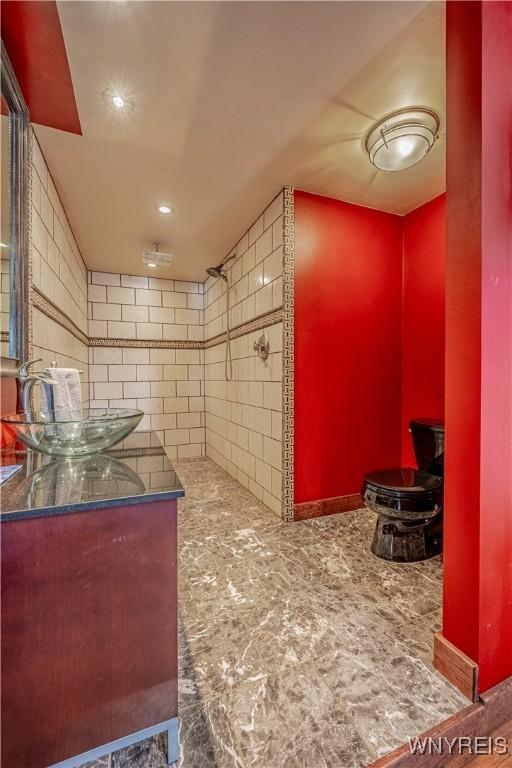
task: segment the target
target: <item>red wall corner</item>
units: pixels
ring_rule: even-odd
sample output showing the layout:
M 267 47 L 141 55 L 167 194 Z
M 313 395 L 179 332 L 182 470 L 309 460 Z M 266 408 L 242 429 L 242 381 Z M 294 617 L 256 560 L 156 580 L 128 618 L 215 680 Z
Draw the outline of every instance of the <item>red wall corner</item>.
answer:
M 399 216 L 299 191 L 295 191 L 295 370 L 301 373 L 295 376 L 295 503 L 358 493 L 365 473 L 373 469 L 398 465 L 400 461 L 402 226 Z
M 411 419 L 421 417 L 444 419 L 445 331 L 445 224 L 446 200 L 443 194 L 403 217 L 403 309 L 402 356 L 402 466 L 415 466 L 414 450 L 408 426 Z

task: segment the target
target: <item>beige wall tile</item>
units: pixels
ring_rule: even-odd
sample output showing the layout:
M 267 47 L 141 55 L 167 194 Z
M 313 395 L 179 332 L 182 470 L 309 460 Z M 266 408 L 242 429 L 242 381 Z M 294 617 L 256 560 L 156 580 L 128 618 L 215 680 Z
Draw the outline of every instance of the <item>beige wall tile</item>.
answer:
M 149 349 L 149 360 L 144 362 L 151 362 L 151 364 L 174 364 L 176 359 L 176 351 L 173 349 Z
M 139 276 L 121 275 L 121 286 L 125 287 L 136 288 L 148 288 L 148 277 Z
M 188 336 L 188 325 L 163 324 L 163 340 L 187 340 Z
M 118 348 L 111 348 L 97 347 L 91 349 L 93 356 L 93 360 L 95 364 L 123 364 L 123 350 Z
M 151 396 L 150 381 L 126 381 L 123 385 L 123 389 L 124 397 L 129 398 L 145 398 Z
M 121 309 L 120 305 L 103 303 L 92 303 L 92 316 L 94 320 L 121 320 Z
M 167 279 L 161 278 L 153 278 L 149 277 L 149 285 L 143 286 L 152 289 L 164 291 L 174 291 L 174 280 Z
M 197 282 L 175 281 L 175 290 L 180 292 L 191 293 L 199 293 L 199 285 Z
M 135 292 L 133 288 L 107 286 L 107 300 L 109 303 L 122 304 L 128 304 L 133 305 L 135 302 Z
M 136 323 L 136 339 L 157 340 L 161 340 L 163 337 L 162 326 L 161 324 L 151 323 Z
M 192 444 L 188 445 L 178 445 L 178 459 L 194 458 L 198 458 L 204 454 L 204 444 Z
M 123 364 L 130 364 L 141 365 L 150 363 L 150 349 L 132 348 L 123 348 L 122 353 L 122 360 Z
M 132 322 L 124 322 L 108 321 L 108 337 L 110 338 L 131 339 L 135 338 L 135 330 L 136 324 Z
M 150 322 L 155 323 L 168 323 L 173 324 L 175 320 L 175 311 L 173 308 L 163 307 L 150 307 L 149 312 Z
M 265 284 L 274 280 L 282 275 L 283 267 L 283 258 L 282 249 L 280 246 L 270 254 L 264 261 L 264 278 Z
M 147 306 L 142 306 L 124 305 L 121 307 L 122 313 L 122 320 L 128 322 L 143 323 L 148 322 L 149 318 L 149 310 Z
M 135 296 L 136 304 L 140 305 L 153 306 L 159 307 L 162 303 L 162 293 L 156 290 L 136 289 L 135 292 Z
M 258 263 L 267 257 L 271 253 L 272 249 L 272 229 L 268 229 L 256 240 L 256 263 Z
M 90 284 L 88 287 L 88 295 L 89 301 L 94 302 L 106 302 L 106 286 L 100 285 L 94 285 Z
M 118 274 L 107 273 L 101 272 L 91 272 L 91 280 L 92 284 L 102 285 L 109 286 L 119 286 L 121 276 Z
M 124 381 L 128 382 L 130 381 L 135 382 L 137 378 L 136 373 L 136 365 L 121 365 L 108 365 L 108 381 Z
M 177 308 L 175 311 L 175 318 L 176 324 L 187 324 L 194 325 L 198 324 L 200 320 L 199 311 L 190 309 L 184 309 Z
M 263 220 L 263 216 L 260 216 L 252 226 L 249 230 L 248 235 L 248 244 L 250 245 L 256 240 L 260 237 L 263 232 L 264 227 Z
M 178 428 L 197 428 L 201 426 L 201 415 L 198 411 L 193 413 L 177 413 L 177 424 Z
M 185 444 L 190 442 L 189 437 L 189 430 L 183 429 L 176 429 L 172 430 L 166 430 L 165 439 L 166 445 L 180 445 Z
M 94 385 L 94 395 L 95 399 L 123 398 L 123 386 L 121 382 L 114 382 L 104 383 L 96 382 Z
M 164 413 L 185 413 L 189 411 L 189 402 L 187 397 L 172 397 L 170 398 L 164 398 L 164 402 L 163 407 Z
M 176 394 L 179 396 L 201 396 L 201 386 L 199 381 L 176 381 Z
M 108 327 L 106 321 L 98 321 L 90 320 L 88 324 L 89 336 L 94 337 L 107 337 L 108 333 Z
M 164 290 L 162 293 L 162 303 L 164 307 L 177 308 L 187 308 L 187 294 Z
M 176 430 L 176 414 L 154 414 L 151 418 L 151 428 L 155 430 Z
M 159 381 L 165 378 L 170 378 L 172 377 L 163 376 L 163 371 L 166 369 L 160 365 L 148 365 L 137 365 L 137 379 L 140 381 Z
M 282 216 L 284 203 L 283 200 L 283 193 L 281 192 L 269 205 L 264 212 L 263 216 L 264 224 L 264 228 L 267 229 L 278 217 Z
M 177 384 L 182 382 L 170 381 L 151 381 L 151 397 L 175 397 L 177 393 Z M 178 392 L 179 395 L 183 393 Z

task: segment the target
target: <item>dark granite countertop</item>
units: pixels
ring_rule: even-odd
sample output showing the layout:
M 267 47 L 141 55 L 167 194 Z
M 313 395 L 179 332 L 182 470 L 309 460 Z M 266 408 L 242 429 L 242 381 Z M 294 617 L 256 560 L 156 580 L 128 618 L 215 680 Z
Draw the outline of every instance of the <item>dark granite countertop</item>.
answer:
M 0 486 L 2 523 L 23 518 L 57 515 L 80 511 L 116 507 L 172 499 L 184 496 L 184 490 L 156 434 L 151 432 L 134 432 L 111 450 L 82 459 L 66 459 L 54 458 L 30 451 L 24 456 L 5 449 L 0 452 L 0 464 L 21 464 L 23 468 Z

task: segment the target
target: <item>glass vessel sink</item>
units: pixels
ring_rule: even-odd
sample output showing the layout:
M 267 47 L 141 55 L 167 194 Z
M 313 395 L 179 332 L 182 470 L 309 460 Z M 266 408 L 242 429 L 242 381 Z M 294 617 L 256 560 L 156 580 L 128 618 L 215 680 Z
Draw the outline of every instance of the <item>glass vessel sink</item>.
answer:
M 1 421 L 14 431 L 15 437 L 23 442 L 28 447 L 41 453 L 65 457 L 80 457 L 98 453 L 115 445 L 135 429 L 143 417 L 143 411 L 132 409 L 94 409 L 78 411 L 60 412 L 57 417 L 55 412 L 45 412 L 27 411 L 2 417 Z

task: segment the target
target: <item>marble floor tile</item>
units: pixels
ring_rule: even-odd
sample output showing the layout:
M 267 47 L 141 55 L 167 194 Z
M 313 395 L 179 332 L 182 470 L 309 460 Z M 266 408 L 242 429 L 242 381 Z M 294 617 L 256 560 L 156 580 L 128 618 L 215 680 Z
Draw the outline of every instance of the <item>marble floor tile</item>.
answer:
M 158 737 L 154 737 L 145 740 L 136 744 L 113 753 L 111 759 L 111 768 L 130 768 L 135 765 L 138 768 L 167 768 L 166 751 L 166 744 L 162 738 Z
M 370 550 L 376 515 L 365 509 L 291 524 L 285 523 L 207 458 L 174 463 L 187 492 L 179 507 L 179 670 L 180 758 L 175 768 L 361 768 L 467 705 L 468 701 L 431 667 L 433 634 L 440 624 L 442 565 L 440 557 L 418 564 L 387 563 L 374 557 Z M 110 763 L 93 764 L 90 768 L 163 768 L 165 764 L 165 737 L 158 737 L 113 754 Z
M 261 674 L 240 684 L 221 697 L 232 726 L 236 749 L 245 766 L 264 766 L 270 768 L 286 768 L 290 766 L 307 765 L 315 754 L 321 766 L 328 748 L 332 749 L 336 741 L 336 761 L 330 764 L 353 768 L 369 761 L 370 755 L 347 712 L 337 702 L 311 665 L 303 664 L 283 675 L 277 674 L 269 675 Z
M 111 768 L 111 754 L 106 756 L 95 760 L 82 765 L 81 768 Z

